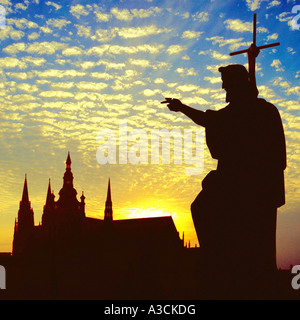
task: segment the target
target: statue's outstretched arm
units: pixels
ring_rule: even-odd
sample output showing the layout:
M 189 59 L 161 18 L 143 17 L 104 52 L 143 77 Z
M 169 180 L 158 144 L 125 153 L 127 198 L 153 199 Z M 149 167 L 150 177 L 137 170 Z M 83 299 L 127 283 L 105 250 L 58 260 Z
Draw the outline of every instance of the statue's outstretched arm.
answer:
M 160 102 L 162 103 L 166 103 L 169 110 L 176 112 L 181 112 L 191 119 L 192 120 L 197 124 L 204 127 L 206 126 L 206 116 L 205 112 L 190 107 L 184 104 L 178 99 L 169 98 L 165 98 L 165 101 Z

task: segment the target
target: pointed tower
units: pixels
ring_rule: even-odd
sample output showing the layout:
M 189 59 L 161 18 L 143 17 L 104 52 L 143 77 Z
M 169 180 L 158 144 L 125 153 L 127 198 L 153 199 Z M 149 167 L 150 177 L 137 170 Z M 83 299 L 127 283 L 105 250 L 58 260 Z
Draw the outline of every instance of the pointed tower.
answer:
M 25 173 L 25 178 L 22 196 L 22 201 L 21 199 L 19 208 L 18 217 L 18 232 L 21 231 L 29 230 L 33 229 L 34 225 L 34 215 L 33 211 L 31 207 L 31 203 L 29 200 L 28 190 L 27 181 L 27 176 Z
M 84 218 L 85 216 L 85 198 L 84 193 L 82 190 L 82 194 L 80 198 L 81 199 L 80 206 L 81 213 Z
M 52 226 L 54 222 L 55 217 L 55 211 L 54 213 L 55 207 L 55 203 L 54 199 L 55 197 L 53 193 L 52 191 L 51 193 L 51 187 L 50 178 L 49 180 L 47 194 L 46 198 L 46 202 L 44 206 L 42 218 L 42 224 L 44 227 L 48 227 L 50 225 Z
M 66 171 L 63 178 L 64 182 L 64 183 L 63 187 L 72 188 L 73 188 L 73 175 L 71 171 L 71 161 L 70 154 L 68 151 L 68 154 L 66 162 Z
M 29 248 L 31 244 L 32 239 L 31 239 L 34 229 L 34 215 L 32 207 L 31 209 L 31 204 L 29 200 L 27 180 L 27 175 L 25 175 L 24 187 L 23 188 L 22 199 L 20 202 L 17 221 L 15 219 L 14 235 L 13 242 L 13 254 L 17 254 L 25 252 Z
M 108 185 L 107 196 L 105 206 L 104 217 L 104 221 L 112 221 L 113 219 L 113 213 L 112 206 L 111 195 L 110 178 L 109 179 Z
M 51 193 L 51 187 L 50 178 L 49 181 L 47 193 L 46 202 L 45 207 L 49 208 L 53 208 L 54 206 L 54 200 L 55 196 L 54 195 L 52 191 Z
M 68 155 L 66 161 L 66 170 L 64 174 L 63 181 L 63 186 L 59 192 L 59 196 L 60 196 L 57 202 L 57 205 L 59 209 L 61 209 L 69 211 L 74 211 L 78 210 L 79 207 L 80 209 L 80 202 L 76 199 L 77 191 L 74 189 L 73 184 L 73 174 L 71 170 L 71 161 L 70 154 L 68 151 Z

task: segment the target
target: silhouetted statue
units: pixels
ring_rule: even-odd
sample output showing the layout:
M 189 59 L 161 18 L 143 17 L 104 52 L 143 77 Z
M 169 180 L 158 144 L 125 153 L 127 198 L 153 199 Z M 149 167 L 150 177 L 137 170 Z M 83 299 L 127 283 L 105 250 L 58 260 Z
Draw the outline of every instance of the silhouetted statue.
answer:
M 180 100 L 168 98 L 164 101 L 171 111 L 182 112 L 190 118 L 197 124 L 205 127 L 207 145 L 213 158 L 218 160 L 217 169 L 209 172 L 202 182 L 202 190 L 191 205 L 191 211 L 201 250 L 201 271 L 204 272 L 208 288 L 217 291 L 222 285 L 225 295 L 231 290 L 237 292 L 245 290 L 253 293 L 270 286 L 272 276 L 277 269 L 276 264 L 276 224 L 277 208 L 285 204 L 284 177 L 284 170 L 286 166 L 286 152 L 284 132 L 280 116 L 276 107 L 262 99 L 257 98 L 257 93 L 250 84 L 248 71 L 241 65 L 231 65 L 219 68 L 223 82 L 222 87 L 226 92 L 226 100 L 229 104 L 218 111 L 210 110 L 203 112 L 182 104 Z

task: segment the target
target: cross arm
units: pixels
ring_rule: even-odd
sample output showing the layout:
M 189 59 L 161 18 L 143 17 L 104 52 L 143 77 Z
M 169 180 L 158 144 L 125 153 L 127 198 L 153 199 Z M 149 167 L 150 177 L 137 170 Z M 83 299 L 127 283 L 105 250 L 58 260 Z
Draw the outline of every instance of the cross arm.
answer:
M 272 47 L 279 46 L 280 44 L 278 41 L 277 43 L 269 44 L 257 47 L 258 50 Z M 239 54 L 248 53 L 250 48 L 242 50 L 238 51 L 232 52 L 231 51 L 230 56 L 238 55 Z
M 246 53 L 250 50 L 249 49 L 245 49 L 243 50 L 238 51 L 234 52 L 232 52 L 231 51 L 230 56 L 232 56 L 240 54 Z
M 263 49 L 273 47 L 281 45 L 280 44 L 278 41 L 277 43 L 269 44 L 257 47 L 259 48 L 257 49 Z

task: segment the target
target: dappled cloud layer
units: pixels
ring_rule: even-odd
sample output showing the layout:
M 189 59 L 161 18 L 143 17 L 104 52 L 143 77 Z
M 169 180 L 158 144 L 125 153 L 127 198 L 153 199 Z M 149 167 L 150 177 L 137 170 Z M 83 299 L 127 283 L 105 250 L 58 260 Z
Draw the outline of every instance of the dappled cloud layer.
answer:
M 197 241 L 190 213 L 190 204 L 201 189 L 201 179 L 217 165 L 204 147 L 204 171 L 197 175 L 186 175 L 186 169 L 193 166 L 182 154 L 182 163 L 174 164 L 175 158 L 171 153 L 170 164 L 151 164 L 151 132 L 158 129 L 173 130 L 184 137 L 184 129 L 190 129 L 195 133 L 199 128 L 183 115 L 172 113 L 160 102 L 166 97 L 178 98 L 188 105 L 202 110 L 223 108 L 226 104 L 218 67 L 232 63 L 248 64 L 245 55 L 230 57 L 229 52 L 247 48 L 252 42 L 252 16 L 254 9 L 258 14 L 257 42 L 262 44 L 281 41 L 281 47 L 263 50 L 257 60 L 257 80 L 261 96 L 277 106 L 282 117 L 287 141 L 288 165 L 286 172 L 286 205 L 280 209 L 277 238 L 279 263 L 284 266 L 298 261 L 300 248 L 295 251 L 300 239 L 300 184 L 299 141 L 300 137 L 299 70 L 299 45 L 296 41 L 299 31 L 292 30 L 291 24 L 293 0 L 282 6 L 279 1 L 241 1 L 241 7 L 237 9 L 232 0 L 225 4 L 215 1 L 185 1 L 181 2 L 163 1 L 111 1 L 101 5 L 90 2 L 71 1 L 67 3 L 34 0 L 18 3 L 8 0 L 0 0 L 0 4 L 6 8 L 6 27 L 0 30 L 1 50 L 0 60 L 1 164 L 1 185 L 2 195 L 0 217 L 0 251 L 10 251 L 14 222 L 22 192 L 24 173 L 28 174 L 29 196 L 35 215 L 35 224 L 40 222 L 49 177 L 57 199 L 61 187 L 67 153 L 71 154 L 74 183 L 79 195 L 83 190 L 86 197 L 86 214 L 102 219 L 108 178 L 111 178 L 112 196 L 115 219 L 150 216 L 172 215 L 179 232 L 194 245 Z M 149 139 L 145 143 L 149 158 L 148 164 L 99 164 L 95 155 L 102 142 L 96 139 L 100 129 L 111 129 L 118 139 L 119 126 L 122 122 L 127 124 L 128 134 L 135 129 L 144 129 Z

